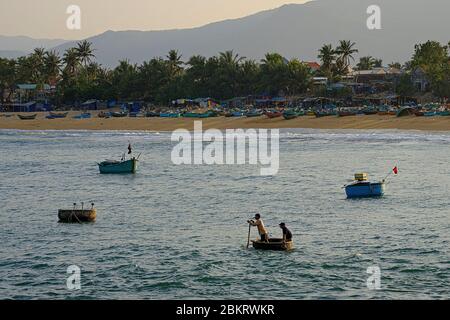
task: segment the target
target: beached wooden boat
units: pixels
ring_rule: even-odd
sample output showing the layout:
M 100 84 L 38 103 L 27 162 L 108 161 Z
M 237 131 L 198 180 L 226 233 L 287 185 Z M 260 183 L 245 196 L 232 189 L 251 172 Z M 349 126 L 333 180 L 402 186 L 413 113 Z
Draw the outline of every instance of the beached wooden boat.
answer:
M 273 118 L 277 118 L 282 116 L 283 114 L 282 112 L 274 111 L 268 111 L 270 112 L 266 112 L 265 114 L 268 118 L 272 119 Z
M 47 119 L 53 119 L 66 118 L 68 114 L 68 112 L 60 113 L 58 113 L 50 112 L 49 115 L 46 116 Z
M 159 113 L 150 111 L 146 113 L 145 116 L 148 117 L 159 117 Z
M 240 117 L 244 116 L 244 113 L 240 111 L 234 111 L 233 113 L 232 111 L 232 116 L 235 117 Z
M 297 113 L 293 111 L 285 111 L 283 114 L 283 116 L 285 120 L 289 120 L 294 119 L 298 117 Z
M 340 111 L 337 113 L 338 117 L 340 117 L 354 116 L 358 113 L 351 111 Z
M 69 223 L 94 222 L 96 218 L 96 209 L 92 208 L 90 209 L 62 209 L 58 210 L 58 217 L 60 222 Z
M 37 114 L 32 114 L 34 115 L 18 115 L 18 118 L 22 120 L 32 120 L 36 119 Z
M 450 111 L 442 111 L 438 113 L 440 114 L 438 115 L 443 116 L 450 116 Z
M 161 113 L 160 112 L 159 117 L 166 118 L 178 118 L 180 117 L 180 113 Z
M 71 117 L 74 119 L 90 119 L 91 117 L 91 113 L 84 113 Z
M 285 251 L 288 251 L 294 249 L 294 246 L 293 241 L 290 241 L 283 243 L 282 239 L 273 238 L 266 242 L 260 240 L 252 241 L 252 244 L 255 249 L 260 250 Z
M 189 112 L 187 113 L 185 113 L 181 116 L 188 118 L 208 118 L 212 116 L 212 113 L 208 112 L 201 113 Z
M 138 160 L 137 159 L 133 157 L 132 159 L 122 161 L 108 160 L 98 163 L 99 169 L 101 174 L 132 174 L 136 173 L 137 165 Z
M 123 117 L 127 117 L 128 115 L 128 113 L 126 112 L 112 112 L 111 115 L 113 117 L 119 118 Z
M 262 113 L 258 111 L 248 111 L 250 112 L 246 112 L 245 115 L 247 117 L 258 117 L 262 115 Z
M 437 114 L 437 112 L 435 111 L 426 111 L 425 113 L 424 111 L 424 116 L 426 117 L 430 117 L 438 115 Z

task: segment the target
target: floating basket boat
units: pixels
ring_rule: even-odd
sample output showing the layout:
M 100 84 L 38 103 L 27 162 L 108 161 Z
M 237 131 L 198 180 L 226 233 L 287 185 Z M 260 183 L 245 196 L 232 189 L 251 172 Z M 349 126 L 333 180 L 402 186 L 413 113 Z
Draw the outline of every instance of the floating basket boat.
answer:
M 70 223 L 71 223 L 94 222 L 96 218 L 96 209 L 94 209 L 94 205 L 92 202 L 92 207 L 89 209 L 77 209 L 75 203 L 73 209 L 62 209 L 58 210 L 58 214 L 59 222 Z
M 252 241 L 253 247 L 258 250 L 263 250 L 282 251 L 288 251 L 293 249 L 294 248 L 293 241 L 282 242 L 284 241 L 282 239 L 272 238 L 267 242 L 259 240 L 255 241 Z

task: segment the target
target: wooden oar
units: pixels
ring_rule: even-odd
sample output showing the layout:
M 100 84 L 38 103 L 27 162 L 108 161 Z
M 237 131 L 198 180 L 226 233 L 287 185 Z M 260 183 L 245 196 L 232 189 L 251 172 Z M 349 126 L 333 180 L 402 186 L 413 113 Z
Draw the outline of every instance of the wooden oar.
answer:
M 249 248 L 250 240 L 251 226 L 250 222 L 249 225 L 248 235 L 247 250 Z

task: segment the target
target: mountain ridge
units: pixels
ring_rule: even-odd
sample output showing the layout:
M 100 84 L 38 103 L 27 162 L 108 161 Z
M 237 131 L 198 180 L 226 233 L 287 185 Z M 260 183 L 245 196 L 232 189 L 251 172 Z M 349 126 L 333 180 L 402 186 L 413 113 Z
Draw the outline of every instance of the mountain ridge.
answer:
M 356 57 L 370 55 L 383 59 L 385 63 L 407 61 L 412 55 L 415 44 L 429 40 L 434 40 L 446 43 L 450 40 L 450 21 L 445 13 L 450 12 L 450 2 L 439 0 L 376 0 L 377 4 L 381 7 L 382 29 L 370 31 L 366 26 L 366 21 L 369 16 L 366 12 L 368 6 L 373 4 L 374 0 L 316 0 L 301 4 L 287 4 L 277 8 L 263 11 L 244 17 L 209 23 L 199 27 L 184 29 L 155 30 L 151 31 L 132 30 L 114 31 L 110 30 L 86 39 L 93 43 L 97 62 L 108 67 L 115 67 L 123 58 L 133 63 L 141 63 L 154 57 L 165 56 L 169 50 L 176 49 L 182 54 L 184 61 L 193 55 L 213 56 L 222 51 L 231 50 L 247 58 L 260 59 L 268 52 L 278 52 L 287 58 L 297 57 L 302 60 L 313 61 L 317 60 L 317 52 L 322 45 L 330 43 L 337 45 L 338 40 L 350 40 L 356 42 L 356 46 L 360 51 Z M 61 53 L 68 48 L 75 45 L 73 40 L 54 46 L 56 51 Z

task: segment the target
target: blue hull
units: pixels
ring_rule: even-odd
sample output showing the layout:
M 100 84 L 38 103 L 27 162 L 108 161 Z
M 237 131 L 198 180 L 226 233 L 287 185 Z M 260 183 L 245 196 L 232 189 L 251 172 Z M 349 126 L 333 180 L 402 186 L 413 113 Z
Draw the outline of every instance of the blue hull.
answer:
M 134 173 L 136 172 L 137 164 L 137 160 L 133 158 L 133 159 L 121 162 L 114 163 L 108 162 L 103 162 L 98 164 L 99 166 L 100 173 L 105 174 L 117 174 L 130 173 Z
M 381 183 L 377 183 L 363 182 L 364 183 L 359 183 L 346 186 L 345 189 L 347 196 L 347 198 L 354 198 L 375 197 L 380 197 L 384 195 L 385 191 L 385 184 L 380 182 Z

